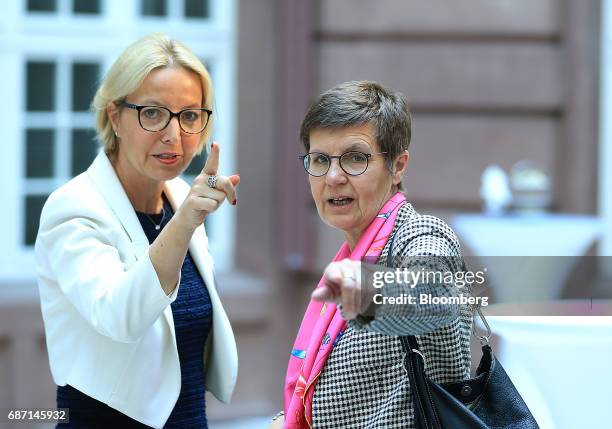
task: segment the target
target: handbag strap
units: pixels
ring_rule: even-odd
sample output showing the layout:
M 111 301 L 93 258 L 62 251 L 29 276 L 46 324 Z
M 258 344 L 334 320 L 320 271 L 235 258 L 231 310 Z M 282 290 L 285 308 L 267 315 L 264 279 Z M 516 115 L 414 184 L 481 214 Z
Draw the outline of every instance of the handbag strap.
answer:
M 413 354 L 413 350 L 420 352 L 418 346 L 418 342 L 415 336 L 411 335 L 409 336 L 400 336 L 399 338 L 403 347 L 405 352 L 406 352 L 407 356 Z M 393 258 L 394 252 L 395 239 L 397 234 L 397 229 L 392 234 L 390 238 L 389 248 L 388 253 L 386 256 L 386 260 L 388 268 L 393 268 L 391 265 L 391 259 Z
M 437 415 L 437 411 L 433 404 L 427 383 L 425 372 L 425 357 L 420 350 L 417 338 L 413 335 L 407 336 L 400 336 L 399 339 L 405 352 L 403 365 L 408 377 L 413 396 L 414 410 L 414 418 L 416 427 L 430 429 L 436 429 L 441 428 L 441 424 Z M 389 250 L 387 256 L 387 266 L 391 267 L 392 260 L 394 253 L 394 247 L 397 230 L 390 236 Z
M 415 336 L 403 336 L 399 338 L 403 348 L 406 352 L 404 359 L 404 368 L 408 376 L 411 391 L 413 396 L 414 414 L 415 427 L 429 429 L 440 429 L 441 425 L 437 410 L 432 399 L 425 373 L 425 358 L 418 348 L 418 342 Z

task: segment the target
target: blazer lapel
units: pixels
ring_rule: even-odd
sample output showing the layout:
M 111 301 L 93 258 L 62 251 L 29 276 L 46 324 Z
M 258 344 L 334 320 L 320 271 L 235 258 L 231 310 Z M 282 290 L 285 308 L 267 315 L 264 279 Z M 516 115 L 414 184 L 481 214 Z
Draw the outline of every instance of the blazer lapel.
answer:
M 139 246 L 138 251 L 142 250 L 149 245 L 148 240 L 141 226 L 134 209 L 109 160 L 104 151 L 100 152 L 90 167 L 88 168 L 87 173 L 99 192 L 108 203 L 110 209 L 119 221 L 132 242 Z M 138 258 L 143 253 L 138 252 Z
M 134 254 L 137 259 L 141 258 L 150 244 L 144 232 L 133 207 L 106 154 L 101 150 L 92 164 L 88 169 L 87 173 L 97 189 L 107 202 L 109 207 L 121 224 L 124 230 L 132 243 Z M 175 342 L 175 334 L 174 325 L 171 307 L 167 306 L 163 312 L 165 318 L 168 324 Z

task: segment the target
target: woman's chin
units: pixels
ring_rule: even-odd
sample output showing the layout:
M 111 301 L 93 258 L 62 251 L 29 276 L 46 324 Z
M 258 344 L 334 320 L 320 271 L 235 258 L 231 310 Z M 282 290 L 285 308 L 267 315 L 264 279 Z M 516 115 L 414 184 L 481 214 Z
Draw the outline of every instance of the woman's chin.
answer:
M 349 231 L 354 229 L 358 223 L 352 217 L 336 215 L 328 215 L 322 218 L 325 223 L 331 227 L 339 230 L 343 232 Z
M 173 166 L 175 168 L 168 168 L 158 169 L 155 173 L 156 179 L 160 181 L 166 181 L 171 180 L 179 176 L 182 172 L 182 168 Z

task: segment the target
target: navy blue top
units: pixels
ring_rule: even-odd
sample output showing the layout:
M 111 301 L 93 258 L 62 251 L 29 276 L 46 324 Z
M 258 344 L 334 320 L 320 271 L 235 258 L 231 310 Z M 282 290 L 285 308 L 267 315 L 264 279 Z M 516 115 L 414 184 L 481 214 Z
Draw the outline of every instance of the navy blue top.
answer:
M 177 298 L 171 305 L 174 321 L 181 372 L 181 391 L 177 402 L 164 428 L 207 428 L 205 405 L 205 373 L 203 353 L 205 343 L 212 326 L 212 307 L 209 294 L 190 254 L 187 253 L 181 269 L 181 279 Z M 120 428 L 144 428 L 148 427 L 103 403 L 84 394 L 70 386 L 57 386 L 57 408 L 69 408 L 70 423 L 57 425 L 62 428 L 115 427 Z M 153 215 L 136 212 L 137 216 L 150 243 L 152 243 L 174 214 L 168 201 L 164 198 L 164 208 L 165 214 L 162 220 L 162 213 Z M 160 224 L 160 229 L 156 230 L 154 224 Z

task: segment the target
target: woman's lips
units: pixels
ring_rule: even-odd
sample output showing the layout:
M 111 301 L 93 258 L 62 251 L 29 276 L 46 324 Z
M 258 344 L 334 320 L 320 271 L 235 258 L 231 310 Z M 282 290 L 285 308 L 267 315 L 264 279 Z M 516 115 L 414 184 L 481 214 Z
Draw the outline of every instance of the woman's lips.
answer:
M 332 198 L 327 200 L 328 204 L 333 207 L 336 208 L 341 209 L 350 206 L 351 204 L 354 200 L 353 198 L 345 197 L 341 197 L 337 198 Z
M 175 155 L 177 154 L 171 155 L 165 154 L 162 154 L 158 155 L 153 155 L 158 161 L 164 164 L 168 165 L 176 163 L 180 157 L 180 155 Z

